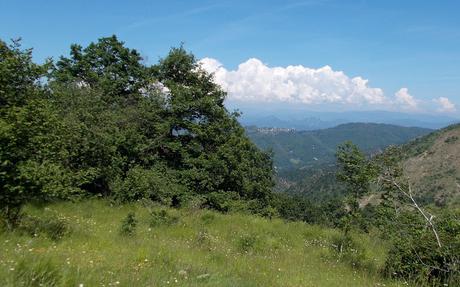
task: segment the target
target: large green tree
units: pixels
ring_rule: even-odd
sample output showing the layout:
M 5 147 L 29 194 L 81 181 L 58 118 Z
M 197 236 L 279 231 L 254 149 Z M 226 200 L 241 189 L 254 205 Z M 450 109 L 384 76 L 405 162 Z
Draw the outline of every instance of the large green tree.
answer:
M 65 129 L 55 108 L 49 100 L 50 93 L 39 81 L 46 76 L 50 66 L 49 62 L 39 65 L 32 62 L 32 49 L 21 49 L 20 42 L 15 40 L 10 46 L 0 40 L 0 183 L 0 213 L 9 225 L 14 224 L 16 220 L 22 204 L 27 201 L 52 197 L 56 195 L 73 191 L 74 179 L 71 173 L 61 164 L 65 156 L 63 152 Z
M 113 35 L 114 36 L 101 38 L 97 42 L 93 42 L 84 48 L 77 44 L 71 45 L 70 52 L 70 57 L 66 57 L 62 56 L 56 63 L 56 68 L 53 73 L 53 80 L 62 83 L 74 84 L 81 87 L 88 87 L 102 90 L 103 94 L 108 101 L 112 102 L 116 100 L 129 103 L 138 99 L 148 84 L 151 79 L 149 75 L 149 69 L 142 63 L 143 59 L 135 49 L 129 49 Z
M 231 113 L 224 108 L 225 93 L 201 67 L 194 56 L 181 47 L 175 48 L 155 66 L 147 66 L 137 51 L 125 47 L 124 43 L 113 36 L 100 39 L 84 48 L 78 45 L 72 45 L 70 57 L 61 57 L 49 75 L 50 62 L 40 66 L 32 62 L 31 50 L 22 50 L 16 42 L 9 46 L 0 42 L 0 84 L 1 118 L 0 122 L 1 160 L 0 182 L 2 189 L 2 210 L 19 210 L 22 204 L 31 200 L 48 200 L 54 198 L 68 198 L 77 193 L 84 195 L 101 194 L 127 200 L 146 198 L 169 203 L 197 195 L 215 203 L 216 199 L 243 199 L 262 209 L 269 204 L 272 184 L 272 165 L 270 155 L 260 151 L 246 136 L 245 131 L 238 122 L 236 113 Z
M 339 181 L 346 185 L 346 198 L 345 202 L 349 213 L 345 219 L 345 232 L 348 232 L 352 225 L 358 225 L 360 220 L 361 222 L 359 200 L 365 195 L 371 191 L 371 183 L 376 177 L 378 171 L 372 161 L 368 159 L 364 153 L 360 151 L 356 145 L 349 141 L 348 141 L 338 146 L 336 154 L 338 167 L 337 177 Z
M 182 177 L 190 188 L 198 193 L 225 192 L 233 192 L 244 198 L 257 199 L 268 198 L 272 184 L 272 165 L 270 156 L 260 151 L 247 137 L 244 130 L 237 121 L 238 114 L 228 112 L 224 106 L 224 101 L 226 94 L 213 80 L 213 76 L 204 71 L 193 56 L 180 47 L 172 49 L 168 56 L 160 61 L 153 69 L 155 77 L 168 88 L 166 109 L 167 113 L 168 133 L 162 150 L 165 157 L 170 165 L 183 171 Z

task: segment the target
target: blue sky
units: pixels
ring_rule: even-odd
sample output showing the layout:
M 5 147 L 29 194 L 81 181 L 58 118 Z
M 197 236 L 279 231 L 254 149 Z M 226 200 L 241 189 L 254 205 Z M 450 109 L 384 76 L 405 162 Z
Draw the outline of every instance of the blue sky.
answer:
M 71 43 L 86 44 L 100 37 L 116 34 L 130 47 L 138 49 L 152 64 L 165 55 L 171 46 L 178 46 L 181 42 L 199 58 L 209 58 L 213 72 L 220 68 L 221 83 L 234 93 L 244 93 L 248 86 L 240 86 L 235 81 L 254 81 L 245 77 L 247 70 L 237 68 L 244 62 L 248 70 L 255 66 L 258 70 L 252 77 L 268 77 L 267 81 L 280 81 L 280 87 L 272 86 L 273 90 L 284 88 L 286 82 L 311 87 L 315 96 L 292 94 L 309 93 L 297 87 L 291 94 L 264 100 L 275 103 L 287 99 L 286 103 L 313 105 L 347 103 L 349 109 L 359 101 L 364 101 L 364 107 L 377 110 L 380 105 L 394 109 L 399 105 L 404 105 L 404 111 L 415 112 L 426 111 L 457 114 L 460 102 L 460 1 L 358 1 L 297 0 L 293 1 L 87 1 L 10 1 L 0 0 L 0 37 L 4 40 L 21 37 L 25 47 L 34 47 L 36 59 L 40 61 L 49 56 L 56 58 L 60 55 L 67 54 Z M 293 71 L 285 69 L 288 65 L 301 65 L 305 68 L 300 75 L 312 75 L 310 80 L 299 79 Z M 259 94 L 229 96 L 236 101 L 257 101 Z M 275 73 L 272 67 L 281 67 L 286 75 L 279 79 L 266 73 Z M 366 85 L 353 100 L 343 95 L 359 88 L 362 84 Z M 442 109 L 440 97 L 446 99 L 456 107 L 447 105 L 447 109 Z M 311 84 L 317 76 L 326 79 L 320 84 Z M 370 80 L 366 83 L 352 81 L 355 77 Z M 318 70 L 327 65 L 331 70 Z M 343 70 L 345 77 L 335 73 Z M 345 86 L 333 89 L 345 81 Z M 247 62 L 253 58 L 261 62 Z M 381 101 L 375 98 L 381 96 L 386 97 Z

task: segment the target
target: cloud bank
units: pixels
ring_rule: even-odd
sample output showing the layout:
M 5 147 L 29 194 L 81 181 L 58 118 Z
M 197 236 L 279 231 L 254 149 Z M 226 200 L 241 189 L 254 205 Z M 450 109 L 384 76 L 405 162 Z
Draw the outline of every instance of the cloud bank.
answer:
M 334 71 L 329 65 L 317 69 L 305 67 L 300 65 L 283 67 L 269 67 L 258 59 L 252 58 L 242 63 L 234 70 L 227 70 L 217 59 L 205 58 L 200 60 L 201 68 L 214 75 L 215 82 L 228 92 L 228 100 L 256 103 L 287 103 L 308 105 L 323 104 L 336 104 L 354 108 L 363 107 L 368 108 L 414 112 L 422 112 L 425 104 L 422 100 L 417 99 L 410 95 L 409 90 L 403 87 L 395 93 L 393 97 L 388 97 L 381 88 L 371 87 L 367 79 L 360 77 L 350 77 L 341 71 Z M 457 111 L 455 105 L 446 98 L 441 97 L 433 100 L 439 107 L 437 112 L 450 113 Z
M 439 105 L 439 108 L 437 110 L 438 112 L 447 113 L 452 113 L 457 111 L 456 107 L 448 98 L 442 97 L 440 97 L 437 99 L 432 100 Z

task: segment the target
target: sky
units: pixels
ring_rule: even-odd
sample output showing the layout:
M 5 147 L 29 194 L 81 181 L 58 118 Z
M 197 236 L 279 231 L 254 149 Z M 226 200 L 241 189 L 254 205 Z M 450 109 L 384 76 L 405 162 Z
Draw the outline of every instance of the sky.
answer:
M 61 55 L 68 55 L 70 44 L 77 43 L 83 46 L 104 36 L 117 35 L 128 47 L 137 49 L 150 65 L 166 55 L 171 47 L 184 43 L 185 48 L 195 54 L 206 71 L 215 73 L 215 79 L 228 93 L 228 101 L 238 105 L 289 105 L 308 109 L 371 110 L 388 110 L 412 113 L 429 113 L 460 117 L 460 1 L 387 0 L 383 1 L 348 0 L 224 1 L 105 1 L 52 1 L 0 0 L 0 39 L 5 40 L 22 37 L 24 47 L 33 47 L 36 61 L 42 61 L 47 57 L 57 58 Z

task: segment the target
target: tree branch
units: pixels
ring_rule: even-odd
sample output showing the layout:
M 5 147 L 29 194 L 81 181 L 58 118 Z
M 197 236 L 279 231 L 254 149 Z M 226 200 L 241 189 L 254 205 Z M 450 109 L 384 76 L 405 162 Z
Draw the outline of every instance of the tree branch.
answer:
M 391 179 L 387 179 L 383 178 L 381 179 L 387 182 L 388 182 L 398 189 L 402 194 L 411 200 L 412 204 L 423 217 L 427 223 L 430 227 L 436 238 L 437 244 L 441 249 L 442 246 L 441 241 L 434 224 L 433 219 L 436 217 L 423 210 L 418 204 L 414 198 L 412 194 L 411 186 L 409 183 L 408 187 L 408 191 L 404 190 L 404 188 L 399 185 L 393 178 Z

